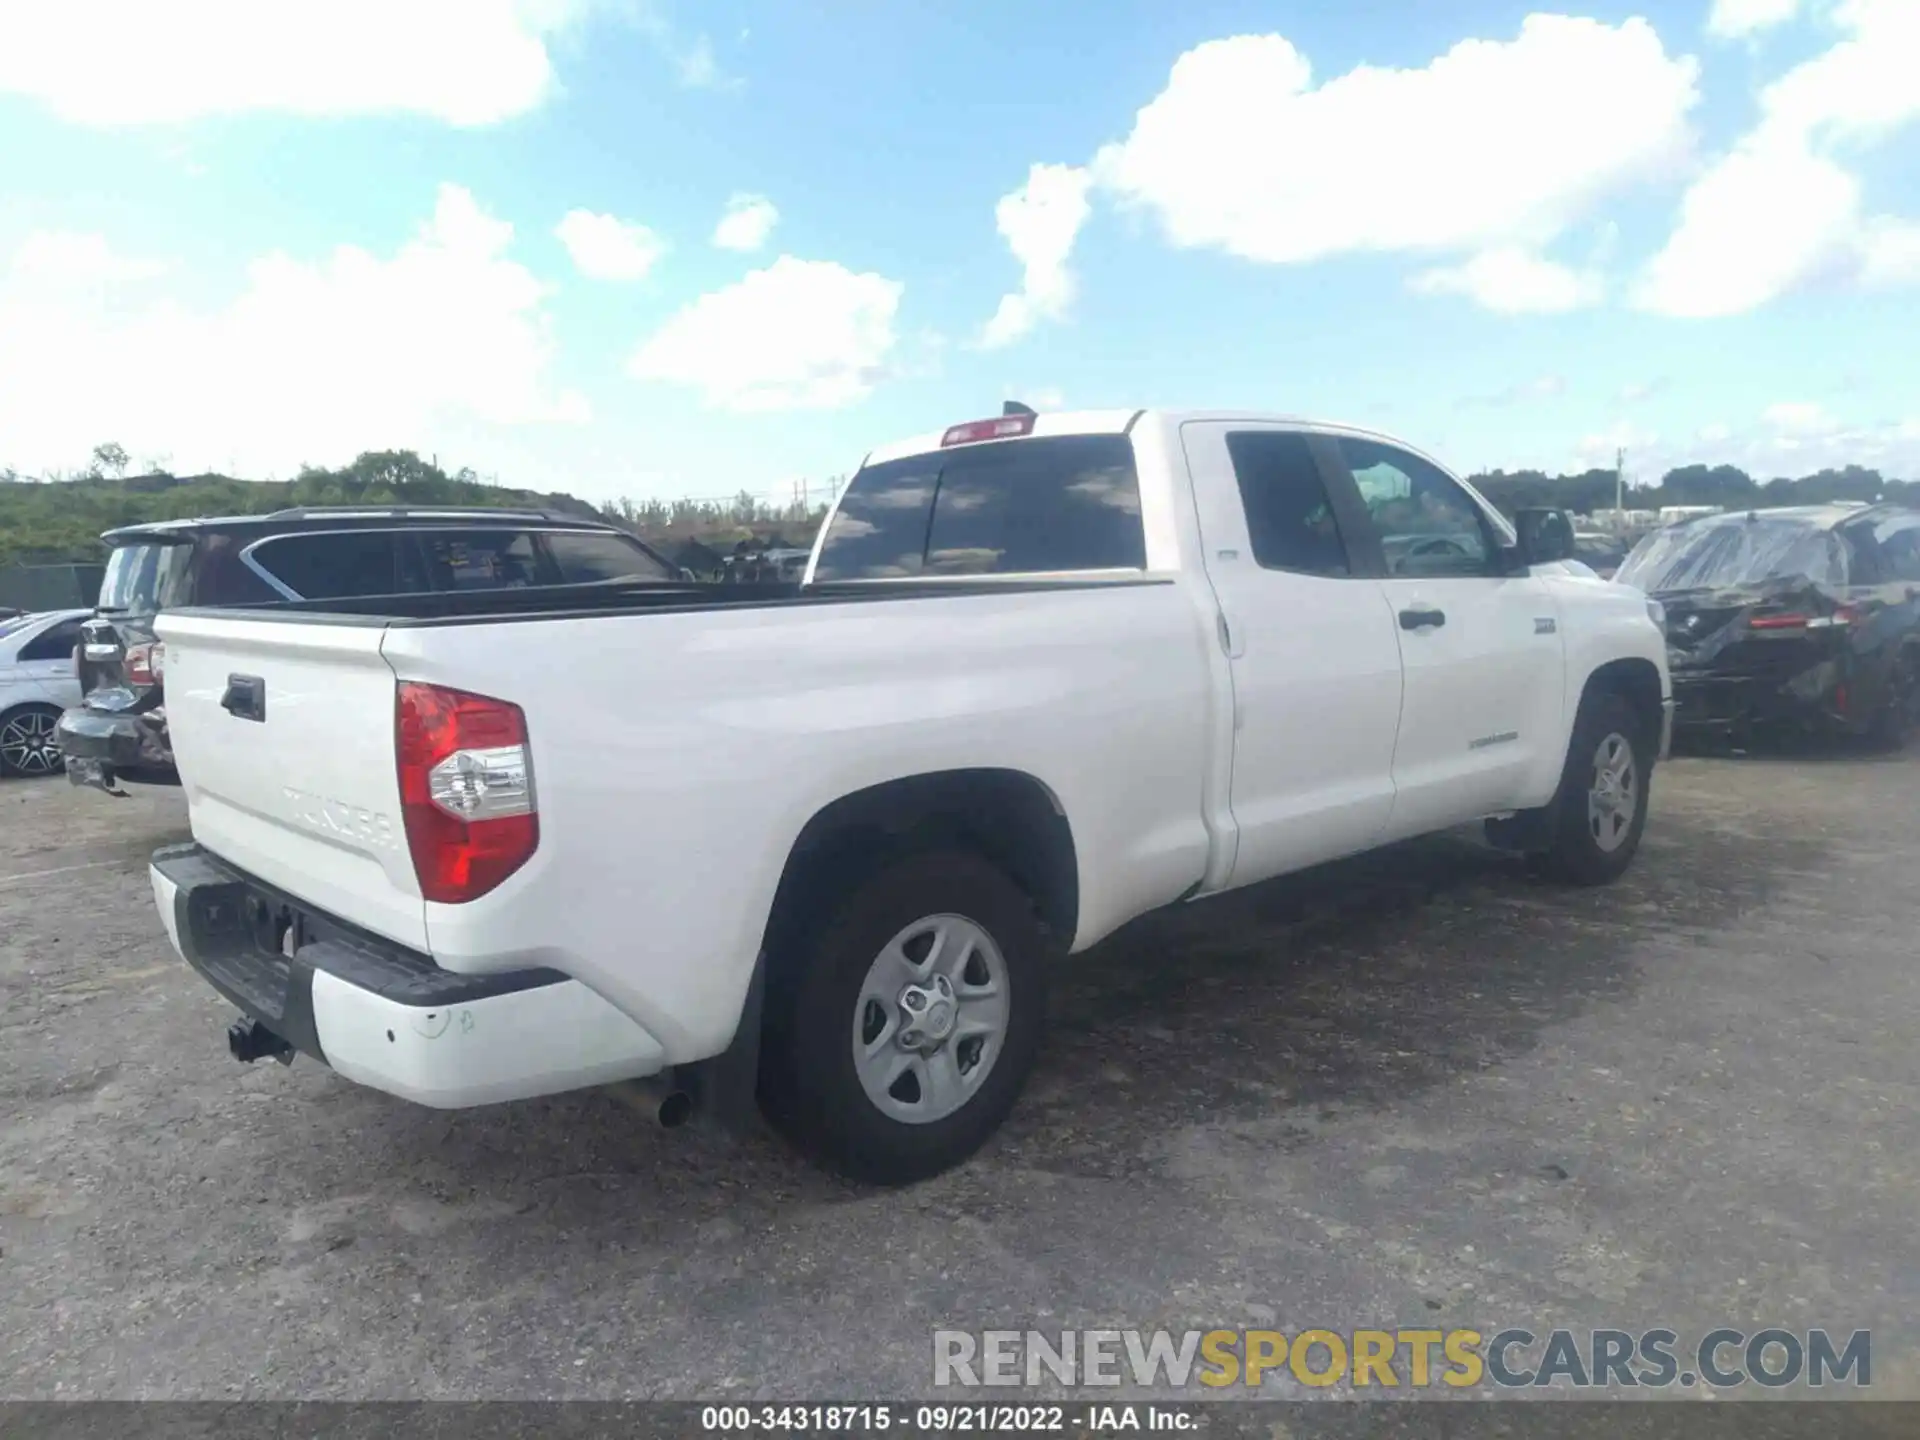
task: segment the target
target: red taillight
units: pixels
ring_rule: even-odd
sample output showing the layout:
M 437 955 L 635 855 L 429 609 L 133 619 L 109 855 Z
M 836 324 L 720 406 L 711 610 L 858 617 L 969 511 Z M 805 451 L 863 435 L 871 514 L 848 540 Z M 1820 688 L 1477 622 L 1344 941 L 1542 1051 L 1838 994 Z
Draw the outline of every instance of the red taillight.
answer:
M 159 642 L 133 646 L 127 650 L 123 662 L 125 677 L 129 683 L 140 685 L 152 685 L 160 682 L 164 673 L 165 645 Z
M 944 432 L 941 442 L 942 448 L 975 442 L 1024 436 L 1031 433 L 1036 416 L 1029 414 L 1002 417 L 965 423 L 951 427 Z
M 538 827 L 524 714 L 511 703 L 436 686 L 402 681 L 396 695 L 397 768 L 408 844 L 423 898 L 440 903 L 461 904 L 490 892 L 529 859 L 538 846 Z
M 1774 614 L 1750 616 L 1747 621 L 1748 628 L 1754 630 L 1776 630 L 1804 628 L 1808 625 L 1808 617 L 1802 614 Z

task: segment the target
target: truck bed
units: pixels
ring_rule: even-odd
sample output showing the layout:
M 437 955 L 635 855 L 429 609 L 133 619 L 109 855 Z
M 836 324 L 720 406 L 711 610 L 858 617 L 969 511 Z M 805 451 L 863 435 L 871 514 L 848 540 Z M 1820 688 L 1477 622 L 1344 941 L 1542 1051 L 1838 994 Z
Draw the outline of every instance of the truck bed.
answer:
M 337 625 L 415 627 L 584 618 L 629 613 L 715 613 L 762 608 L 787 608 L 965 596 L 997 595 L 1172 584 L 1171 577 L 1131 572 L 1108 576 L 1036 577 L 956 577 L 935 579 L 825 582 L 812 585 L 784 582 L 729 584 L 702 582 L 647 582 L 400 594 L 381 596 L 289 601 L 239 608 L 184 607 L 170 613 L 178 615 Z

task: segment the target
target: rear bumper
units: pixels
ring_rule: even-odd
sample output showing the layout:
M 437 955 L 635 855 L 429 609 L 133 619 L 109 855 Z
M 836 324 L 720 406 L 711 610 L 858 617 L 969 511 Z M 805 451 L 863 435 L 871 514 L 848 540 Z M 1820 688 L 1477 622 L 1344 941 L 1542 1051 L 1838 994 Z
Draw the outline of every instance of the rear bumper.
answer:
M 1839 662 L 1830 660 L 1813 665 L 1789 677 L 1705 672 L 1673 674 L 1676 728 L 1685 733 L 1727 733 L 1757 726 L 1782 725 L 1805 729 L 1847 731 L 1856 728 L 1856 722 L 1843 708 L 1848 704 L 1847 671 Z
M 73 784 L 109 788 L 117 779 L 178 784 L 163 711 L 133 712 L 98 711 L 82 705 L 65 710 L 57 727 L 57 741 L 68 764 L 68 774 Z
M 585 986 L 555 971 L 535 969 L 472 977 L 441 970 L 429 958 L 350 928 L 233 868 L 196 844 L 155 851 L 149 872 L 160 917 L 176 950 L 220 994 L 299 1053 L 328 1065 L 347 1079 L 433 1108 L 460 1108 L 550 1094 L 654 1074 L 665 1067 L 664 1051 L 652 1036 Z

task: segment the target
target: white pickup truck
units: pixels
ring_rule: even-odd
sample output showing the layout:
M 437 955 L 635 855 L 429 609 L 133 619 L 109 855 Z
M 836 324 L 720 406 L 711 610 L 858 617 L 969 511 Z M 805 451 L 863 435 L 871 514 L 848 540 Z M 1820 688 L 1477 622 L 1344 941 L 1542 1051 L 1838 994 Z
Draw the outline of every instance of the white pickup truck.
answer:
M 351 1080 L 432 1106 L 461 1107 L 640 1079 L 670 1123 L 703 1108 L 728 1119 L 758 1107 L 805 1152 L 855 1178 L 902 1183 L 960 1162 L 1004 1121 L 1040 1053 L 1048 959 L 1089 947 L 1132 918 L 1400 839 L 1485 818 L 1494 843 L 1537 853 L 1571 883 L 1611 882 L 1635 854 L 1671 721 L 1666 645 L 1646 597 L 1566 565 L 1572 527 L 1554 510 L 1505 519 L 1431 458 L 1370 432 L 1244 413 L 1034 413 L 1010 412 L 872 452 L 838 498 L 799 584 L 709 587 L 671 582 L 318 602 L 162 615 L 172 732 L 196 843 L 157 852 L 151 882 L 169 935 L 186 960 L 244 1013 L 228 1034 L 237 1058 L 312 1056 Z

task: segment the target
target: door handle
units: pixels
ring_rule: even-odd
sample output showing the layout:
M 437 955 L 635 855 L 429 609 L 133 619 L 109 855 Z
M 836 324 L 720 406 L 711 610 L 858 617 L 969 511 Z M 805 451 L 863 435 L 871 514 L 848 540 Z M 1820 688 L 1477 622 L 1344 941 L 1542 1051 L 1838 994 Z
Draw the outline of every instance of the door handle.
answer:
M 1437 609 L 1404 609 L 1399 612 L 1399 621 L 1402 629 L 1411 631 L 1431 627 L 1444 626 L 1446 618 L 1444 612 Z
M 265 720 L 265 687 L 263 678 L 231 674 L 220 706 L 236 718 L 260 722 Z
M 1243 657 L 1244 649 L 1241 638 L 1224 610 L 1216 611 L 1217 633 L 1222 652 L 1230 659 L 1237 659 Z

